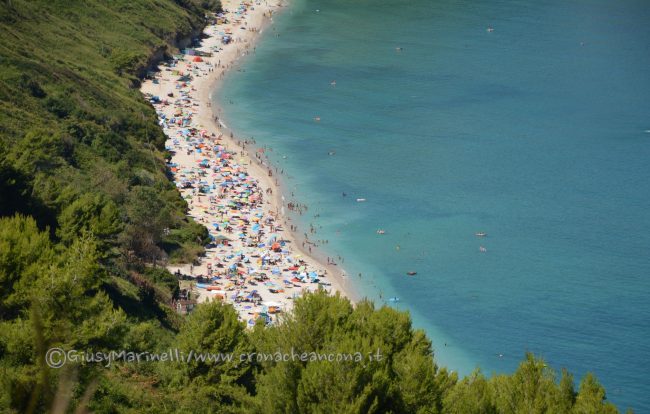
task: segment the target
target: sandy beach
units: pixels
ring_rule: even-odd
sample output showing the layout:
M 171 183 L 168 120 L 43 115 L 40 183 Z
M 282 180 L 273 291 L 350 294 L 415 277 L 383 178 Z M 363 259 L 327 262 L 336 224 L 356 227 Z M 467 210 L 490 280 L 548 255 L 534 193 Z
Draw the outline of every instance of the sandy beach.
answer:
M 215 116 L 215 107 L 209 98 L 227 71 L 235 66 L 238 60 L 255 51 L 255 39 L 273 23 L 273 15 L 282 9 L 282 3 L 246 3 L 233 0 L 224 0 L 223 5 L 224 13 L 218 17 L 217 23 L 206 27 L 202 44 L 163 64 L 153 78 L 144 81 L 141 90 L 154 106 L 167 138 L 166 147 L 173 155 L 169 167 L 179 190 L 189 206 L 188 215 L 208 228 L 213 243 L 206 247 L 206 254 L 199 263 L 167 267 L 170 271 L 194 278 L 192 294 L 198 301 L 221 300 L 234 305 L 242 320 L 250 324 L 261 316 L 271 323 L 278 318 L 274 316 L 291 310 L 294 298 L 305 292 L 321 288 L 353 298 L 344 270 L 332 263 L 323 263 L 308 254 L 312 247 L 296 237 L 296 227 L 286 212 L 294 207 L 283 197 L 279 181 L 263 152 L 246 140 L 240 140 L 225 129 L 225 123 Z

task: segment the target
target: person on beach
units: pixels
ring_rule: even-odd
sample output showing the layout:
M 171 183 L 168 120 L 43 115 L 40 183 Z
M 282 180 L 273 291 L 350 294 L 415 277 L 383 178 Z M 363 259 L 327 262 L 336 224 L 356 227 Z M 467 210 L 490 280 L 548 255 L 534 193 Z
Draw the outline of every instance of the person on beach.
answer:
M 270 202 L 263 199 L 262 194 L 273 194 L 272 187 L 265 188 L 250 178 L 243 168 L 234 161 L 234 153 L 218 147 L 222 134 L 217 138 L 214 132 L 198 132 L 205 129 L 198 124 L 199 115 L 187 113 L 188 109 L 202 103 L 192 95 L 202 89 L 199 83 L 178 84 L 169 77 L 165 77 L 165 82 L 158 85 L 161 90 L 177 91 L 182 100 L 172 104 L 154 105 L 170 142 L 165 144 L 174 149 L 174 154 L 169 161 L 178 164 L 177 171 L 188 170 L 192 172 L 174 172 L 175 180 L 190 208 L 190 213 L 200 222 L 207 224 L 211 236 L 226 234 L 232 235 L 233 240 L 224 240 L 218 243 L 219 253 L 207 251 L 205 261 L 213 261 L 213 267 L 207 264 L 207 274 L 223 278 L 223 282 L 213 282 L 218 284 L 231 283 L 241 288 L 235 298 L 225 300 L 243 304 L 248 301 L 242 298 L 253 284 L 246 281 L 247 263 L 254 263 L 252 256 L 258 255 L 263 267 L 273 265 L 283 268 L 292 266 L 285 259 L 289 256 L 282 253 L 277 257 L 267 257 L 269 247 L 257 247 L 267 240 L 268 232 L 273 233 L 279 230 L 273 219 L 273 212 L 264 205 Z M 215 67 L 224 68 L 234 66 L 219 59 L 215 66 L 206 58 L 206 62 L 185 65 L 188 69 L 194 72 L 197 79 L 214 72 Z M 303 214 L 308 208 L 305 204 L 291 203 L 292 210 Z M 274 275 L 269 279 L 281 286 L 285 276 L 281 270 L 278 275 Z M 236 307 L 241 318 L 249 319 L 248 312 L 240 304 Z M 236 42 L 242 44 L 247 53 L 251 49 L 247 39 L 237 38 Z M 239 156 L 251 156 L 245 151 L 250 139 L 243 142 Z M 202 182 L 209 173 L 215 173 L 207 187 Z M 197 166 L 194 160 L 207 159 L 207 165 Z M 307 245 L 310 252 L 316 244 L 308 241 L 303 246 Z M 307 261 L 299 260 L 299 266 L 310 266 Z M 197 275 L 194 280 L 205 282 L 202 275 Z M 298 226 L 290 224 L 291 231 L 298 231 Z M 194 264 L 190 264 L 190 273 L 194 276 Z M 313 224 L 310 229 L 311 235 L 317 231 Z M 205 300 L 210 298 L 212 294 L 200 295 Z M 262 162 L 263 156 L 256 154 L 255 158 Z M 219 115 L 213 114 L 215 122 L 219 122 Z M 183 116 L 173 116 L 176 111 L 182 112 Z M 180 67 L 183 59 L 173 62 Z M 273 175 L 271 168 L 267 169 L 269 177 Z M 280 217 L 277 205 L 275 217 Z M 262 298 L 253 301 L 258 306 Z M 223 72 L 219 71 L 218 76 L 223 77 Z M 232 131 L 229 138 L 234 139 Z M 285 174 L 282 168 L 280 174 Z

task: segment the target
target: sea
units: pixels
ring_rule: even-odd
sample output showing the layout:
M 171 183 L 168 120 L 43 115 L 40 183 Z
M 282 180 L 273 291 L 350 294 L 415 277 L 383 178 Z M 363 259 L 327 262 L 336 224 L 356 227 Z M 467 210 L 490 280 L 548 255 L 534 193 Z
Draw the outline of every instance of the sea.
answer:
M 264 32 L 253 53 L 242 59 L 215 94 L 222 106 L 221 119 L 241 138 L 253 138 L 277 166 L 287 200 L 307 204 L 307 212 L 294 218 L 304 233 L 313 225 L 316 232 L 309 238 L 323 241 L 318 253 L 336 260 L 346 273 L 345 284 L 360 296 L 410 312 L 415 327 L 426 331 L 433 343 L 437 363 L 465 376 L 478 368 L 487 375 L 513 372 L 529 351 L 544 359 L 552 368 L 571 370 L 577 381 L 592 371 L 606 388 L 608 400 L 641 413 L 650 411 L 650 2 L 646 0 L 436 0 L 293 0 Z

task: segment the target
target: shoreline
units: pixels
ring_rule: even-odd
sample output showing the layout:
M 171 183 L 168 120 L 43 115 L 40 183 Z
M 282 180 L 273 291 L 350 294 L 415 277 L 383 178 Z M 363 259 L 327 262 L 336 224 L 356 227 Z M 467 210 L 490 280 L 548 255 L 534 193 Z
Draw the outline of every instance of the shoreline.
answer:
M 297 231 L 287 230 L 288 237 L 295 249 L 304 257 L 308 257 L 329 271 L 337 280 L 338 290 L 354 303 L 360 301 L 361 297 L 349 280 L 349 274 L 341 264 L 327 263 L 328 256 L 320 247 L 314 244 L 314 250 L 310 252 L 302 246 L 302 242 L 309 240 L 299 235 Z M 285 176 L 280 175 L 274 177 L 274 181 L 266 172 L 269 168 L 277 172 L 277 167 L 266 157 L 262 160 L 250 155 L 250 151 L 245 150 L 245 156 L 249 163 L 251 175 L 267 186 L 274 189 L 273 195 L 272 206 L 282 208 L 287 204 L 285 195 L 291 193 L 288 189 Z M 228 142 L 227 146 L 241 148 L 241 141 L 236 134 L 231 138 L 228 133 L 232 132 L 234 134 L 233 130 L 224 123 L 220 113 L 217 122 L 213 118 L 209 121 L 214 128 L 221 130 L 224 134 L 223 139 Z M 212 79 L 212 83 L 207 89 L 207 99 L 212 105 L 212 115 L 214 116 L 216 111 L 221 111 L 223 106 L 221 101 L 212 99 L 213 94 L 217 95 L 225 79 Z M 296 222 L 287 211 L 282 217 L 284 225 L 289 225 Z M 255 142 L 248 141 L 245 145 L 253 149 L 263 148 Z M 270 26 L 273 22 L 266 21 L 266 27 Z M 239 61 L 238 57 L 235 62 Z
M 209 106 L 200 105 L 199 113 L 204 110 L 210 113 L 207 122 L 214 129 L 223 133 L 223 138 L 227 143 L 227 147 L 232 148 L 241 147 L 237 142 L 242 140 L 235 136 L 231 137 L 227 132 L 232 132 L 232 129 L 223 123 L 214 120 L 215 112 L 223 107 L 218 99 L 216 101 L 211 98 L 217 94 L 222 85 L 229 70 L 242 60 L 248 58 L 248 53 L 245 54 L 237 55 L 230 61 L 231 67 L 225 69 L 217 75 L 212 76 L 206 80 L 207 85 L 200 89 L 200 101 L 204 104 L 208 102 Z M 293 231 L 287 230 L 286 234 L 294 247 L 303 257 L 307 257 L 329 271 L 334 276 L 337 290 L 353 302 L 358 302 L 360 298 L 347 280 L 347 273 L 340 264 L 329 264 L 317 256 L 318 251 L 311 253 L 304 249 L 298 242 L 300 238 Z M 264 165 L 260 160 L 246 152 L 244 156 L 247 160 L 251 176 L 265 184 L 267 188 L 274 188 L 271 206 L 277 208 L 282 208 L 285 204 L 282 199 L 286 190 L 281 179 L 275 183 L 266 173 L 265 169 L 275 167 L 267 160 L 268 164 Z M 247 40 L 252 48 L 260 40 L 265 30 L 269 28 L 274 24 L 273 17 L 289 7 L 289 0 L 278 0 L 277 4 L 268 8 L 274 12 L 271 16 L 263 16 L 258 31 L 253 33 Z M 285 225 L 289 224 L 292 220 L 288 213 L 282 216 Z M 251 147 L 256 148 L 255 143 Z M 228 3 L 224 0 L 223 4 Z
M 161 102 L 154 105 L 167 138 L 166 146 L 173 147 L 172 163 L 177 171 L 192 172 L 189 179 L 207 175 L 196 167 L 197 155 L 217 169 L 219 159 L 207 149 L 191 153 L 195 139 L 214 145 L 223 146 L 230 155 L 230 163 L 251 181 L 243 185 L 258 190 L 260 201 L 251 203 L 250 207 L 264 217 L 255 224 L 262 229 L 259 234 L 265 234 L 265 230 L 277 231 L 278 237 L 288 245 L 281 255 L 291 263 L 301 262 L 300 274 L 316 274 L 330 284 L 325 288 L 332 293 L 338 292 L 355 303 L 356 295 L 340 265 L 330 265 L 302 248 L 297 235 L 289 230 L 292 220 L 289 214 L 283 214 L 285 209 L 282 181 L 266 172 L 274 166 L 255 157 L 255 147 L 238 138 L 221 122 L 216 120 L 214 111 L 219 108 L 218 103 L 212 101 L 213 92 L 219 89 L 227 71 L 233 68 L 243 58 L 254 51 L 255 44 L 261 34 L 273 24 L 273 15 L 287 6 L 283 1 L 273 5 L 257 2 L 248 8 L 240 1 L 224 0 L 222 6 L 229 23 L 208 25 L 203 31 L 204 38 L 194 50 L 205 53 L 216 51 L 210 57 L 188 54 L 177 60 L 179 68 L 172 67 L 172 76 L 167 76 L 170 69 L 161 64 L 153 80 L 148 79 L 143 82 L 141 92 L 147 96 L 158 96 Z M 232 245 L 206 248 L 206 254 L 197 266 L 191 264 L 168 266 L 168 270 L 198 277 L 213 274 L 212 261 L 220 262 L 225 258 L 249 249 L 240 259 L 248 266 L 260 261 L 262 265 L 258 270 L 269 270 L 269 266 L 264 267 L 264 258 L 269 255 L 268 246 L 251 248 L 249 237 L 238 242 L 234 241 Z M 179 173 L 180 177 L 175 175 L 174 181 L 182 195 L 188 202 L 188 216 L 197 222 L 206 225 L 214 237 L 210 223 L 220 231 L 217 218 L 211 218 L 218 203 L 213 195 L 183 188 L 181 182 L 188 178 Z M 262 312 L 262 308 L 257 309 L 262 302 L 278 302 L 282 311 L 287 313 L 292 307 L 291 297 L 263 292 L 263 286 L 252 290 L 260 296 L 256 306 L 238 306 L 240 289 L 231 300 L 230 290 L 221 295 L 225 302 L 233 304 L 244 321 L 252 314 Z M 200 288 L 198 302 L 209 300 L 218 295 Z M 174 73 L 192 74 L 192 78 L 180 87 Z M 182 112 L 190 121 L 177 126 L 169 122 Z M 285 287 L 292 289 L 286 282 L 293 275 L 285 272 L 274 279 L 274 283 L 284 281 Z M 313 290 L 315 283 L 299 284 L 295 282 L 292 287 L 304 290 Z M 232 33 L 232 43 L 221 44 L 222 33 Z M 182 135 L 183 130 L 201 131 L 201 137 Z M 210 200 L 209 211 L 205 209 L 202 197 Z M 225 275 L 219 272 L 214 284 Z M 225 200 L 232 203 L 233 199 L 225 194 Z M 291 290 L 293 297 L 297 296 L 295 290 Z M 240 231 L 247 233 L 248 227 Z M 237 262 L 237 267 L 245 264 Z M 183 73 L 182 63 L 186 66 Z
M 235 135 L 231 137 L 230 133 L 234 134 L 233 130 L 224 123 L 221 113 L 223 105 L 219 98 L 213 100 L 213 96 L 217 95 L 222 86 L 229 71 L 234 68 L 236 64 L 241 64 L 241 60 L 249 57 L 249 53 L 238 55 L 230 62 L 232 66 L 221 72 L 219 76 L 215 75 L 206 80 L 207 86 L 200 90 L 200 101 L 210 103 L 209 109 L 210 115 L 208 123 L 213 129 L 223 132 L 223 140 L 227 142 L 227 148 L 241 148 L 242 139 Z M 303 240 L 296 232 L 288 230 L 287 235 L 293 246 L 303 257 L 308 257 L 327 270 L 335 277 L 338 291 L 354 303 L 358 302 L 361 298 L 348 280 L 348 274 L 342 265 L 327 263 L 325 253 L 320 258 L 318 253 L 324 253 L 317 248 L 311 253 L 300 245 Z M 269 177 L 265 170 L 275 167 L 267 158 L 263 161 L 251 155 L 249 151 L 245 151 L 244 155 L 247 159 L 251 175 L 274 190 L 271 205 L 276 208 L 286 207 L 283 198 L 288 190 L 280 175 L 274 180 Z M 274 24 L 273 17 L 266 16 L 262 21 L 258 32 L 251 37 L 249 47 L 254 46 L 261 38 L 265 30 Z M 274 15 L 289 7 L 287 0 L 278 0 L 277 10 Z M 288 212 L 281 217 L 285 225 L 290 225 L 293 221 Z M 255 143 L 248 143 L 247 145 L 254 149 L 261 148 Z M 219 115 L 219 121 L 215 120 L 214 115 Z M 200 112 L 207 107 L 201 106 Z

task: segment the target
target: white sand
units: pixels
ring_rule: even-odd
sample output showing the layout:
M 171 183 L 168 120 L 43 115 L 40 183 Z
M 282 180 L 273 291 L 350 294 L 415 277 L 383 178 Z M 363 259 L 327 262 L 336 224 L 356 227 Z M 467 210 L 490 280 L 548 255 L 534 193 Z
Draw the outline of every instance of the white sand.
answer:
M 224 73 L 241 57 L 252 51 L 254 39 L 272 22 L 272 14 L 281 8 L 281 4 L 255 3 L 246 8 L 240 1 L 223 0 L 223 8 L 229 23 L 209 26 L 203 32 L 209 36 L 197 50 L 214 53 L 212 57 L 202 57 L 203 62 L 195 62 L 196 56 L 186 55 L 172 67 L 163 67 L 153 80 L 143 82 L 142 92 L 159 97 L 163 102 L 154 104 L 168 139 L 166 146 L 175 152 L 171 162 L 175 165 L 175 182 L 189 205 L 188 215 L 207 227 L 214 237 L 226 237 L 231 240 L 230 245 L 209 248 L 200 265 L 168 266 L 169 270 L 195 276 L 209 276 L 208 266 L 212 268 L 211 292 L 201 287 L 192 289 L 200 302 L 225 296 L 223 300 L 234 305 L 243 321 L 249 321 L 276 303 L 283 313 L 291 309 L 294 297 L 306 290 L 313 290 L 320 287 L 352 297 L 344 272 L 339 267 L 324 264 L 302 251 L 293 234 L 289 230 L 289 218 L 282 215 L 287 207 L 275 180 L 247 149 L 239 146 L 237 138 L 232 138 L 215 122 L 210 97 Z M 272 252 L 270 239 L 274 234 L 277 240 L 286 241 L 279 252 Z M 233 43 L 222 45 L 222 34 L 232 32 Z M 208 193 L 201 194 L 198 190 L 200 180 L 210 187 Z M 270 280 L 263 282 L 255 281 L 254 275 L 265 274 Z M 184 84 L 178 80 L 181 75 L 190 75 L 192 79 Z M 236 210 L 225 206 L 234 201 L 240 202 Z M 323 285 L 310 281 L 315 272 Z M 224 220 L 229 220 L 232 232 L 225 230 Z M 246 300 L 255 289 L 260 297 Z M 182 182 L 190 183 L 193 188 L 182 188 Z M 277 293 L 271 293 L 271 289 L 283 289 Z M 236 271 L 227 271 L 234 264 Z M 207 160 L 202 168 L 198 162 Z M 186 123 L 181 126 L 179 121 L 184 119 Z M 201 154 L 196 150 L 201 145 Z

